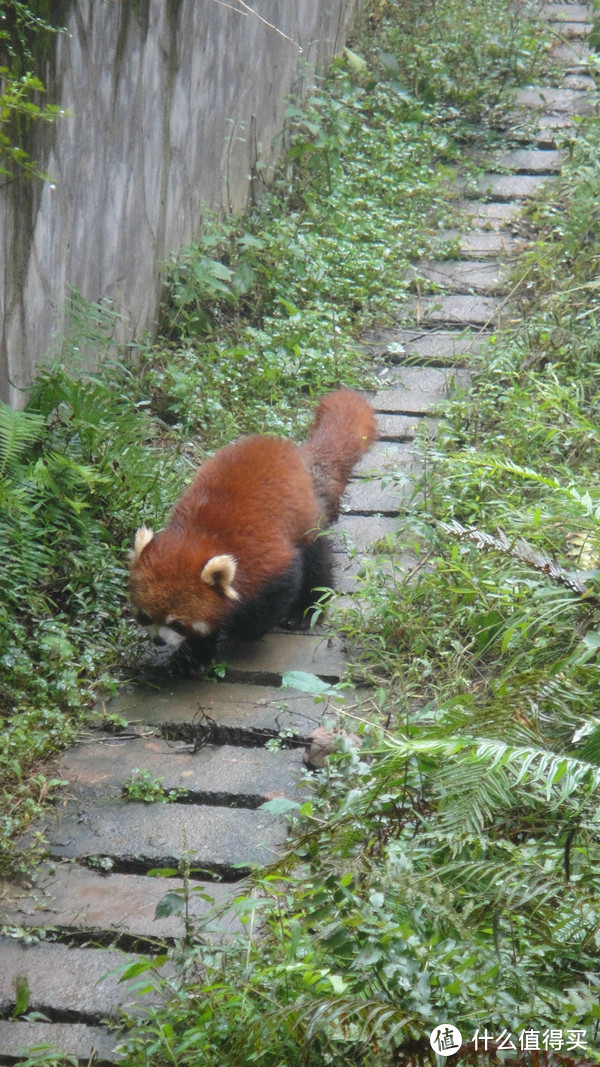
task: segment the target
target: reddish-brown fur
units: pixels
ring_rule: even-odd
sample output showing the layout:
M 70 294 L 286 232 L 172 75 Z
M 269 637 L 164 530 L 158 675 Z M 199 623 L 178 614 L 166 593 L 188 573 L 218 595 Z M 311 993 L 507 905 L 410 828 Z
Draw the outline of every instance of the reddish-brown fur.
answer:
M 214 634 L 227 629 L 230 620 L 245 618 L 245 612 L 257 603 L 257 631 L 243 636 L 258 636 L 283 618 L 290 606 L 288 591 L 298 581 L 306 598 L 308 557 L 321 551 L 310 547 L 339 512 L 340 500 L 353 467 L 376 437 L 374 416 L 370 405 L 355 393 L 344 389 L 324 397 L 318 405 L 308 442 L 299 447 L 288 441 L 269 436 L 253 435 L 228 445 L 203 464 L 183 498 L 175 505 L 166 528 L 154 537 L 149 530 L 131 564 L 130 595 L 138 615 L 159 625 L 175 624 L 187 634 Z M 233 558 L 235 571 L 231 584 L 219 578 L 211 585 L 201 577 L 207 562 L 215 557 Z M 281 587 L 281 594 L 270 598 L 269 590 Z
M 326 526 L 338 517 L 343 494 L 354 467 L 363 454 L 367 452 L 377 435 L 373 409 L 359 394 L 347 389 L 340 389 L 323 397 L 317 407 L 307 442 L 299 448 L 311 474 L 315 490 L 321 500 Z

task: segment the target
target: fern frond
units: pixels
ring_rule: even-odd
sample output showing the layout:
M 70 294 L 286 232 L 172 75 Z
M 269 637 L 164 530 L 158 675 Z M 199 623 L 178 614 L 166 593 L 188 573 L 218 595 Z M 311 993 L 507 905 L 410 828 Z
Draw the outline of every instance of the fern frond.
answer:
M 503 767 L 514 777 L 512 783 L 515 787 L 523 783 L 534 784 L 542 784 L 547 802 L 553 807 L 561 803 L 576 791 L 584 789 L 589 793 L 593 793 L 600 789 L 600 768 L 592 763 L 577 757 L 530 746 L 514 746 L 496 739 L 476 742 L 476 751 L 478 756 L 489 761 L 490 768 Z
M 488 859 L 469 861 L 462 857 L 444 866 L 444 878 L 464 892 L 469 890 L 473 901 L 473 907 L 485 912 L 489 910 L 490 903 L 499 904 L 503 907 L 517 912 L 524 908 L 537 910 L 564 892 L 564 876 L 560 862 L 561 853 L 557 850 L 556 864 L 549 869 L 545 866 L 522 859 L 516 862 L 515 852 L 511 848 L 503 861 L 496 853 L 493 863 Z
M 11 466 L 24 455 L 27 449 L 40 440 L 44 429 L 45 421 L 43 416 L 29 412 L 13 410 L 4 404 L 0 402 L 0 475 L 4 475 Z
M 557 562 L 547 555 L 535 549 L 523 538 L 511 540 L 501 531 L 496 535 L 492 535 L 474 526 L 465 527 L 456 520 L 449 522 L 440 522 L 440 527 L 448 534 L 460 540 L 468 540 L 475 544 L 478 549 L 483 550 L 490 548 L 528 565 L 582 597 L 591 602 L 598 602 L 586 585 L 575 575 L 561 567 Z

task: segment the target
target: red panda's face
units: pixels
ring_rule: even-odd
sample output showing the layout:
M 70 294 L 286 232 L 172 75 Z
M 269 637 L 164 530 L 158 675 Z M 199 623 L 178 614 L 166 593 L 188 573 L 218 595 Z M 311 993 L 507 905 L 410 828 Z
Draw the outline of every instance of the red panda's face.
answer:
M 139 623 L 144 626 L 155 643 L 176 648 L 186 639 L 216 634 L 225 623 L 234 603 L 239 597 L 233 586 L 237 562 L 229 555 L 220 554 L 207 557 L 206 549 L 203 554 L 197 545 L 190 546 L 180 535 L 164 531 L 156 537 L 152 531 L 143 527 L 137 531 L 130 569 L 130 596 L 134 615 Z
M 133 610 L 137 622 L 146 629 L 148 635 L 155 644 L 169 646 L 174 649 L 188 639 L 194 636 L 208 636 L 211 632 L 208 625 L 202 621 L 197 621 L 191 624 L 177 619 L 174 615 L 170 614 L 165 617 L 164 622 L 156 621 L 142 609 L 134 605 Z

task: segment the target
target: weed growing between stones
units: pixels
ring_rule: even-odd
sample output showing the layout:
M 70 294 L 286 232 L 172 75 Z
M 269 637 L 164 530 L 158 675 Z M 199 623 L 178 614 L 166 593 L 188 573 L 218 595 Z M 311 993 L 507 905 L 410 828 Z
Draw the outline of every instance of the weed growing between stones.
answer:
M 132 802 L 155 803 L 171 803 L 179 800 L 186 795 L 186 790 L 174 788 L 167 790 L 162 786 L 163 778 L 154 776 L 151 772 L 145 769 L 133 768 L 130 775 L 123 784 L 122 791 L 125 799 Z

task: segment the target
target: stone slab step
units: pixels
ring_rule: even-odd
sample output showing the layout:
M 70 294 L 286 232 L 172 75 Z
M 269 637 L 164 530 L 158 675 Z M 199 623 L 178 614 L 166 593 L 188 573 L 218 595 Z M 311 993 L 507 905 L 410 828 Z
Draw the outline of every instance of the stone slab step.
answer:
M 538 12 L 540 17 L 552 22 L 569 22 L 580 23 L 591 22 L 592 14 L 591 8 L 587 4 L 573 3 L 553 3 L 543 4 Z
M 542 174 L 546 175 L 560 172 L 562 164 L 567 157 L 566 150 L 534 148 L 526 149 L 520 149 L 502 150 L 490 153 L 486 153 L 482 160 L 486 166 L 493 171 L 499 168 L 523 175 Z
M 364 564 L 372 560 L 377 553 L 367 554 L 358 554 L 352 559 L 348 560 L 340 556 L 342 563 L 339 574 L 336 574 L 336 590 L 335 603 L 344 605 L 348 603 L 347 594 L 355 593 L 362 585 L 361 575 L 364 569 Z M 381 554 L 383 558 L 378 565 L 384 568 L 393 567 L 394 572 L 405 574 L 412 570 L 417 562 L 417 557 L 410 549 L 400 548 L 398 544 L 386 539 L 381 543 Z M 399 521 L 398 529 L 402 528 Z
M 119 976 L 127 965 L 135 962 L 136 957 L 113 949 L 99 949 L 69 946 L 54 942 L 39 942 L 29 945 L 0 936 L 0 1013 L 5 1017 L 14 1010 L 17 981 L 26 978 L 30 993 L 29 1010 L 42 1012 L 53 1022 L 85 1022 L 96 1025 L 105 1019 L 117 1017 L 119 1008 L 124 1007 L 134 1011 L 161 1000 L 156 991 L 140 997 L 135 996 L 136 979 L 119 982 Z
M 399 483 L 389 477 L 383 480 L 376 478 L 372 480 L 365 478 L 358 478 L 351 482 L 345 495 L 345 506 L 351 514 L 368 515 L 397 515 L 402 499 L 406 499 L 406 489 L 402 487 L 402 482 L 406 482 L 406 478 L 420 473 L 423 465 L 414 453 L 409 451 L 409 446 L 405 445 L 407 453 L 392 471 L 400 479 Z
M 340 643 L 332 643 L 326 655 L 323 651 L 321 638 L 312 634 L 287 632 L 279 633 L 272 631 L 257 641 L 245 641 L 229 639 L 221 640 L 216 647 L 215 662 L 220 666 L 227 681 L 241 681 L 264 685 L 279 685 L 283 674 L 289 671 L 305 671 L 321 674 L 329 680 L 338 681 L 345 669 L 345 662 Z M 162 668 L 168 666 L 169 655 L 164 656 L 165 650 L 149 644 L 146 650 L 146 664 L 159 673 Z M 203 671 L 200 667 L 198 673 L 201 678 Z
M 438 420 L 417 414 L 410 416 L 399 415 L 387 413 L 379 413 L 377 420 L 378 429 L 381 442 L 400 442 L 413 440 L 418 433 L 425 432 L 434 432 Z M 357 470 L 361 469 L 360 464 Z
M 589 35 L 593 28 L 593 22 L 584 23 L 577 21 L 568 21 L 564 20 L 548 21 L 552 29 L 563 38 L 567 40 L 572 39 L 586 39 Z
M 377 417 L 377 425 L 380 441 L 385 442 L 404 442 L 413 440 L 424 424 L 424 416 L 418 415 L 393 415 L 379 413 Z M 354 471 L 371 470 L 368 457 L 377 453 L 374 445 Z M 436 420 L 428 420 L 432 423 Z
M 346 674 L 347 662 L 342 643 L 337 640 L 324 641 L 322 637 L 316 635 L 271 632 L 258 641 L 248 642 L 226 640 L 222 642 L 217 651 L 218 658 L 226 664 L 226 680 L 254 681 L 264 685 L 280 684 L 283 673 L 294 671 L 302 671 L 315 674 L 333 683 L 339 680 Z M 347 520 L 345 515 L 334 529 L 339 532 L 346 526 Z
M 404 494 L 401 487 L 382 483 L 380 480 L 357 479 L 351 483 L 345 497 L 347 502 L 344 506 L 351 509 L 352 513 L 366 515 L 390 515 L 395 516 L 399 511 Z M 417 457 L 414 453 L 405 455 L 402 462 L 396 469 L 397 473 L 401 472 L 405 475 L 417 474 L 422 466 Z
M 456 294 L 448 295 L 441 294 L 430 297 L 421 297 L 408 306 L 407 310 L 419 324 L 467 327 L 472 326 L 487 327 L 498 322 L 504 303 L 500 297 Z M 431 411 L 430 407 L 404 408 L 404 410 Z
M 116 939 L 126 937 L 131 948 L 136 939 L 147 941 L 181 938 L 183 931 L 182 918 L 174 915 L 155 918 L 156 906 L 167 892 L 182 891 L 184 882 L 179 878 L 163 878 L 113 873 L 100 873 L 70 862 L 53 865 L 46 864 L 37 872 L 35 887 L 26 889 L 10 883 L 1 883 L 0 923 L 22 928 L 48 926 L 65 934 L 83 934 L 91 938 Z M 189 913 L 192 919 L 209 926 L 211 939 L 242 931 L 242 926 L 235 914 L 226 910 L 240 892 L 238 885 L 190 880 Z
M 44 1046 L 58 1050 L 66 1057 L 72 1057 L 84 1064 L 98 1064 L 115 1062 L 114 1051 L 118 1042 L 117 1035 L 102 1027 L 88 1026 L 81 1024 L 30 1022 L 13 1020 L 0 1021 L 0 1047 L 2 1051 L 1 1064 L 10 1064 L 19 1062 L 26 1058 L 27 1051 L 35 1047 Z
M 584 41 L 594 29 L 594 19 L 590 12 L 588 12 L 589 21 L 583 22 L 576 18 L 570 21 L 565 18 L 552 19 L 548 19 L 549 25 L 551 29 L 565 39 L 565 41 Z
M 469 374 L 467 370 L 460 368 L 416 367 L 395 367 L 390 369 L 385 388 L 378 391 L 371 400 L 378 413 L 421 412 L 425 414 L 432 411 L 447 400 L 455 388 L 465 388 L 469 382 Z M 472 299 L 465 297 L 453 297 L 448 299 L 462 301 Z
M 532 110 L 549 115 L 564 115 L 570 117 L 593 114 L 597 99 L 597 94 L 568 89 L 545 86 L 539 87 L 524 87 L 517 89 L 514 97 L 517 108 Z M 563 27 L 560 32 L 564 34 Z
M 444 330 L 440 329 L 412 330 L 394 327 L 378 330 L 368 337 L 363 346 L 373 346 L 381 355 L 398 364 L 444 365 L 457 365 L 469 361 L 470 356 L 480 351 L 487 338 L 481 331 L 475 332 L 469 329 L 463 330 Z M 386 367 L 381 379 L 385 386 L 385 375 L 390 373 Z M 482 233 L 481 236 L 494 238 L 495 234 Z
M 583 91 L 595 90 L 597 88 L 596 83 L 590 76 L 579 72 L 574 72 L 574 73 L 566 75 L 563 80 L 563 85 L 566 87 Z
M 459 293 L 473 293 L 496 294 L 505 292 L 507 287 L 506 270 L 498 260 L 483 262 L 479 260 L 469 260 L 446 259 L 438 261 L 423 260 L 411 265 L 409 276 L 421 291 L 431 291 L 437 289 L 444 289 Z
M 476 181 L 470 186 L 462 186 L 464 193 L 476 197 L 485 197 L 493 201 L 522 201 L 531 199 L 540 193 L 540 192 L 550 179 L 550 175 L 532 174 L 500 174 L 489 172 L 478 177 Z
M 552 57 L 556 64 L 568 70 L 585 70 L 586 66 L 591 50 L 588 43 L 585 39 L 573 39 L 567 40 L 559 38 L 552 50 Z
M 344 516 L 344 531 L 339 543 L 339 550 L 349 553 L 352 559 L 353 555 L 363 556 L 376 554 L 384 549 L 385 542 L 387 552 L 393 550 L 397 535 L 403 527 L 404 521 L 401 516 L 386 516 L 356 515 Z
M 508 123 L 523 121 L 523 116 L 530 122 L 534 111 L 537 125 L 548 125 L 548 121 L 558 117 L 564 123 L 573 120 L 574 116 L 594 114 L 598 100 L 598 94 L 593 92 L 582 92 L 575 89 L 556 89 L 551 85 L 529 86 L 518 89 L 515 95 L 515 110 L 508 113 L 507 118 Z
M 164 790 L 185 790 L 196 803 L 220 804 L 256 807 L 274 795 L 299 796 L 298 782 L 302 769 L 301 757 L 298 749 L 270 751 L 266 748 L 208 744 L 198 749 L 182 741 L 167 741 L 159 737 L 143 737 L 123 739 L 106 737 L 80 744 L 66 751 L 58 761 L 57 775 L 71 783 L 67 795 L 84 801 L 94 797 L 100 800 L 121 799 L 124 784 L 131 779 L 133 768 L 149 772 Z
M 84 860 L 86 866 L 110 869 L 103 859 L 109 857 L 118 872 L 139 874 L 154 868 L 175 868 L 184 853 L 189 852 L 194 876 L 201 879 L 204 872 L 215 872 L 226 880 L 236 880 L 253 865 L 271 863 L 280 853 L 286 837 L 286 821 L 259 810 L 219 807 L 207 805 L 155 804 L 98 801 L 86 804 L 63 800 L 57 804 L 54 819 L 49 816 L 46 831 L 50 858 Z
M 394 473 L 403 468 L 410 470 L 415 461 L 414 451 L 406 445 L 384 439 L 377 442 L 361 460 L 354 471 L 356 478 L 374 478 L 378 475 Z M 427 430 L 433 435 L 437 423 L 435 419 L 423 417 L 412 421 L 425 431 Z M 354 490 L 355 478 L 350 484 L 350 494 Z M 380 416 L 378 422 L 386 418 L 386 416 Z
M 576 126 L 576 120 L 567 116 L 546 116 L 542 117 L 529 115 L 525 112 L 510 115 L 510 126 L 507 122 L 507 131 L 510 130 L 511 141 L 525 145 L 535 145 L 546 148 L 554 148 L 563 145 L 566 139 L 573 136 Z
M 470 230 L 464 233 L 457 229 L 441 230 L 436 237 L 436 244 L 455 247 L 462 256 L 473 258 L 486 258 L 492 256 L 499 256 L 508 257 L 514 255 L 525 247 L 526 242 L 505 231 Z
M 465 223 L 474 228 L 495 231 L 510 228 L 511 222 L 516 222 L 522 214 L 522 204 L 518 201 L 510 202 L 474 200 L 460 200 L 456 202 L 456 208 L 465 218 Z
M 556 114 L 545 114 L 536 119 L 537 129 L 537 134 L 539 138 L 552 139 L 555 143 L 557 140 L 564 141 L 564 137 L 573 135 L 577 127 L 577 118 L 572 116 Z
M 283 731 L 304 739 L 318 726 L 323 712 L 323 704 L 316 704 L 312 696 L 294 689 L 254 684 L 189 680 L 165 681 L 163 685 L 141 686 L 129 692 L 120 694 L 104 706 L 105 713 L 125 718 L 135 728 L 142 728 L 143 724 L 160 729 L 164 735 L 192 740 L 218 741 L 231 743 L 260 744 Z

